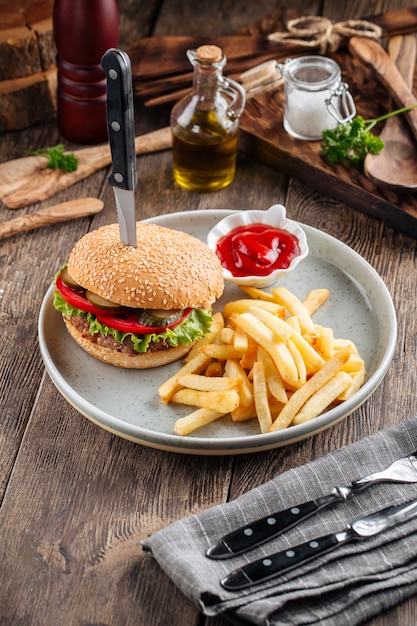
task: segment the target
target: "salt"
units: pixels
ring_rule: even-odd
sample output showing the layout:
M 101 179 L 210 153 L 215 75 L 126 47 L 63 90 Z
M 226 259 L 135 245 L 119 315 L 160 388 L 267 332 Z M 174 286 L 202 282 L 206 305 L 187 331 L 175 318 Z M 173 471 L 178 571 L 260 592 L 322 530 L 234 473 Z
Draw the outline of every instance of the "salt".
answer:
M 352 97 L 347 90 L 347 85 L 341 82 L 341 71 L 337 63 L 327 57 L 315 56 L 307 56 L 288 61 L 280 68 L 284 76 L 285 94 L 285 107 L 283 123 L 285 130 L 291 135 L 299 139 L 310 140 L 316 140 L 321 139 L 323 130 L 335 128 L 338 124 L 352 118 L 356 112 Z

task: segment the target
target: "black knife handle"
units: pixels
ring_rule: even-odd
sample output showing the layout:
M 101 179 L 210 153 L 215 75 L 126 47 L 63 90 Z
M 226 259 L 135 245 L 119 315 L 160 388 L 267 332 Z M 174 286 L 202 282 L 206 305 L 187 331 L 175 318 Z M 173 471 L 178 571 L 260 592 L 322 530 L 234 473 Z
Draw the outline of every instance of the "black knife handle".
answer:
M 129 56 L 123 51 L 118 49 L 109 49 L 102 57 L 101 64 L 106 74 L 107 86 L 107 122 L 109 139 L 112 156 L 112 172 L 108 180 L 111 186 L 119 187 L 128 190 L 134 190 L 136 186 L 137 176 L 135 142 L 135 128 L 133 94 L 131 64 Z
M 225 559 L 241 553 L 265 542 L 273 538 L 282 532 L 294 526 L 303 520 L 311 516 L 319 510 L 343 499 L 343 498 L 336 489 L 332 493 L 315 501 L 309 501 L 305 503 L 293 506 L 282 511 L 266 516 L 236 530 L 229 533 L 222 538 L 219 543 L 209 548 L 207 552 L 207 556 L 213 559 Z
M 231 572 L 220 583 L 225 589 L 235 591 L 270 579 L 290 570 L 299 565 L 307 562 L 319 556 L 332 550 L 341 543 L 343 543 L 343 539 L 334 534 L 329 534 L 289 549 L 261 558 Z

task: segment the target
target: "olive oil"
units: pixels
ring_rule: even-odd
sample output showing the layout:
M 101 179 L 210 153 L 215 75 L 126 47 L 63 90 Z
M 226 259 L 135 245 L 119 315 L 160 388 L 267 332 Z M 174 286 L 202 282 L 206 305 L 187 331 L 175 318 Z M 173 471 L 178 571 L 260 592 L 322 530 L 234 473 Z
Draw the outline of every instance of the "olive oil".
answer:
M 189 50 L 187 54 L 194 68 L 193 91 L 174 106 L 171 113 L 171 126 L 173 139 L 172 162 L 174 180 L 182 187 L 193 191 L 206 192 L 219 190 L 230 184 L 235 176 L 239 121 L 245 102 L 245 91 L 237 82 L 223 78 L 222 73 L 226 60 L 219 47 L 206 45 L 199 48 L 195 51 Z
M 235 175 L 238 134 L 229 135 L 225 132 L 214 133 L 196 137 L 189 133 L 180 130 L 177 134 L 173 133 L 173 173 L 175 181 L 181 186 L 192 191 L 216 191 L 228 186 L 233 180 Z

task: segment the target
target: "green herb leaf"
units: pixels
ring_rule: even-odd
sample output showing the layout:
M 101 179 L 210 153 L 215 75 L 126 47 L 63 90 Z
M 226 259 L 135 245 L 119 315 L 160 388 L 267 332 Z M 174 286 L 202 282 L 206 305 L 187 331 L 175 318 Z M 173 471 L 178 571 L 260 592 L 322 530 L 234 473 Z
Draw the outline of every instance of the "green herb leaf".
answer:
M 321 155 L 333 164 L 342 163 L 362 171 L 366 154 L 376 154 L 380 153 L 384 146 L 384 142 L 377 136 L 372 133 L 371 129 L 378 123 L 400 113 L 403 113 L 417 107 L 411 106 L 393 111 L 387 114 L 371 120 L 366 120 L 362 117 L 358 115 L 351 120 L 341 124 L 334 129 L 327 129 L 322 132 L 323 142 L 321 146 Z
M 78 166 L 78 160 L 74 153 L 65 153 L 65 148 L 63 144 L 57 144 L 56 146 L 38 151 L 25 151 L 26 154 L 44 156 L 48 159 L 47 168 L 60 170 L 67 172 L 73 172 L 77 170 Z

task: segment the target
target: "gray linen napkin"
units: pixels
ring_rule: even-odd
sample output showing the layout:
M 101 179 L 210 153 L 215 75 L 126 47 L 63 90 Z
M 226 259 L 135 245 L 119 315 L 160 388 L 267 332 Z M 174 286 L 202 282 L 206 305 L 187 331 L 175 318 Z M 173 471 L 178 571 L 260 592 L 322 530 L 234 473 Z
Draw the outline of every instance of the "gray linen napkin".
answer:
M 272 580 L 238 592 L 229 592 L 222 588 L 219 581 L 232 570 L 250 561 L 329 533 L 343 530 L 353 519 L 376 512 L 383 508 L 417 498 L 417 484 L 378 484 L 345 502 L 318 513 L 275 539 L 245 554 L 222 561 L 211 560 L 205 556 L 207 549 L 225 534 L 258 518 L 326 494 L 336 485 L 345 485 L 362 476 L 383 469 L 397 458 L 414 452 L 417 448 L 417 416 L 407 421 L 340 449 L 306 465 L 290 470 L 228 503 L 212 507 L 200 513 L 178 521 L 159 531 L 142 542 L 143 550 L 150 552 L 167 574 L 187 597 L 206 615 L 221 614 L 236 622 L 264 625 L 303 625 L 338 626 L 342 623 L 352 626 L 363 622 L 405 599 L 417 593 L 417 518 L 364 541 L 347 544 Z

